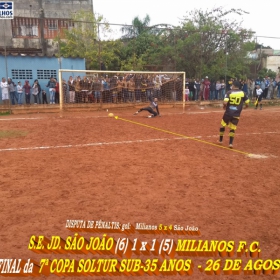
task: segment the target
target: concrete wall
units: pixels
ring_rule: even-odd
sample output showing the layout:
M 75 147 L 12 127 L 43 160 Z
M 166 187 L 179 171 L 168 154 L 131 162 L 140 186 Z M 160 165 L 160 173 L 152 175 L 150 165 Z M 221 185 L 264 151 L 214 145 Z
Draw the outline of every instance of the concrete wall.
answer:
M 266 66 L 264 66 L 268 69 L 272 69 L 271 70 L 276 72 L 277 74 L 279 71 L 278 67 L 280 67 L 280 56 L 270 56 L 266 58 Z
M 14 0 L 14 10 L 15 16 L 28 17 L 39 17 L 40 13 L 40 9 L 44 9 L 45 17 L 48 18 L 71 18 L 71 13 L 77 10 L 92 10 L 92 0 Z
M 71 14 L 79 10 L 93 11 L 92 0 L 14 0 L 14 17 L 51 18 L 64 18 L 68 19 L 71 18 Z M 29 48 L 42 49 L 42 53 L 48 55 L 52 55 L 57 52 L 57 47 L 53 43 L 53 39 L 14 38 L 12 36 L 12 29 L 11 20 L 1 20 L 0 37 L 0 47 L 2 48 L 6 47 L 15 48 Z

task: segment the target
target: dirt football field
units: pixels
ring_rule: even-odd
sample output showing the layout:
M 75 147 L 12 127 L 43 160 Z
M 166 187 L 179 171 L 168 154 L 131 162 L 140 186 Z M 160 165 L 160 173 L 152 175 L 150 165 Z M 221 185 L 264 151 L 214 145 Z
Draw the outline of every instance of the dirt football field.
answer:
M 148 118 L 144 111 L 134 116 L 135 109 L 85 112 L 46 113 L 0 116 L 0 278 L 6 275 L 1 271 L 1 259 L 30 259 L 38 263 L 43 259 L 49 259 L 48 270 L 53 260 L 66 259 L 75 260 L 75 266 L 82 259 L 117 259 L 119 263 L 128 255 L 75 253 L 75 244 L 70 250 L 60 254 L 43 251 L 34 252 L 39 235 L 50 239 L 53 235 L 65 240 L 76 233 L 88 240 L 92 237 L 113 237 L 116 247 L 119 239 L 126 238 L 130 240 L 128 248 L 134 241 L 145 247 L 139 254 L 133 253 L 127 258 L 140 259 L 143 265 L 139 271 L 134 273 L 116 273 L 115 277 L 107 273 L 93 273 L 75 274 L 67 270 L 59 274 L 41 275 L 35 279 L 82 279 L 97 277 L 101 279 L 134 279 L 141 274 L 140 279 L 193 279 L 280 279 L 276 267 L 280 268 L 280 171 L 280 107 L 264 107 L 262 111 L 251 108 L 243 110 L 236 132 L 233 149 L 228 149 L 229 131 L 227 127 L 223 145 L 218 144 L 220 122 L 224 111 L 220 108 L 206 108 L 198 106 L 187 106 L 184 111 L 180 108 L 167 108 L 161 110 L 162 117 Z M 198 246 L 199 241 L 218 241 L 220 246 L 234 244 L 232 255 L 198 253 L 198 247 L 190 253 L 176 251 L 174 255 L 168 254 L 183 240 L 189 240 Z M 99 231 L 67 227 L 67 220 L 72 220 L 93 221 Z M 101 220 L 127 226 L 130 230 L 115 232 L 97 226 Z M 240 275 L 226 275 L 225 265 L 231 265 L 236 259 L 240 259 Z M 146 231 L 132 229 L 139 223 L 154 226 L 157 230 Z M 173 274 L 169 265 L 171 259 L 184 260 L 183 269 L 179 263 Z M 174 231 L 176 227 L 200 232 L 199 236 Z M 148 267 L 147 259 L 157 259 L 155 267 Z M 209 260 L 220 260 L 216 271 Z M 157 244 L 155 253 L 147 253 L 152 244 Z M 159 231 L 160 225 L 167 227 L 173 230 Z M 32 235 L 36 236 L 36 242 L 31 243 Z M 191 260 L 191 270 L 187 264 L 187 260 Z M 6 279 L 19 279 L 13 275 Z M 115 117 L 107 117 L 111 111 Z M 245 274 L 255 269 L 252 275 Z M 237 269 L 229 273 L 239 273 Z M 242 241 L 247 243 L 241 247 Z M 239 248 L 242 255 L 237 254 Z

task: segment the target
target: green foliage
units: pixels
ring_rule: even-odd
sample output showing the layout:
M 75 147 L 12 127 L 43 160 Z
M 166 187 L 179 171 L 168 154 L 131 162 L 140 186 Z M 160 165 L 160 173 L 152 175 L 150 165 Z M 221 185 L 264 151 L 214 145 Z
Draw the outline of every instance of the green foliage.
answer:
M 151 62 L 157 65 L 162 64 L 162 51 L 164 34 L 168 28 L 170 30 L 170 26 L 166 24 L 161 24 L 149 26 L 150 21 L 150 17 L 147 15 L 142 21 L 137 17 L 132 20 L 132 25 L 123 27 L 121 30 L 124 34 L 121 39 L 125 42 L 120 52 L 120 56 L 122 63 L 121 69 L 138 70 L 144 70 L 144 66 L 151 64 Z
M 204 11 L 200 9 L 189 12 L 178 27 L 162 24 L 150 26 L 150 18 L 148 14 L 144 19 L 134 18 L 131 25 L 124 26 L 121 30 L 124 34 L 120 40 L 107 41 L 98 39 L 101 31 L 106 33 L 110 31 L 107 25 L 100 24 L 104 21 L 101 16 L 97 18 L 89 12 L 78 12 L 73 19 L 77 21 L 73 29 L 66 32 L 66 40 L 57 39 L 60 45 L 60 55 L 86 57 L 87 69 L 99 69 L 101 60 L 105 63 L 108 70 L 144 70 L 157 65 L 161 70 L 174 71 L 185 71 L 188 77 L 203 77 L 207 75 L 214 79 L 222 77 L 248 77 L 250 65 L 254 62 L 247 58 L 247 52 L 255 49 L 255 44 L 252 39 L 252 30 L 242 29 L 238 17 L 246 13 L 240 9 L 227 10 L 220 7 Z M 228 18 L 235 16 L 232 21 Z
M 81 11 L 74 13 L 72 20 L 75 23 L 73 28 L 65 31 L 65 40 L 59 37 L 55 38 L 59 45 L 59 55 L 66 56 L 82 57 L 86 59 L 86 68 L 99 70 L 101 62 L 105 63 L 106 67 L 111 69 L 118 68 L 120 63 L 117 53 L 117 49 L 120 48 L 120 41 L 102 41 L 99 39 L 102 34 L 110 32 L 109 25 L 105 23 L 102 16 L 97 17 L 90 11 Z
M 271 69 L 264 68 L 262 69 L 258 72 L 258 77 L 262 79 L 266 77 L 269 77 L 275 79 L 275 78 L 277 74 L 277 73 L 271 70 Z
M 207 75 L 214 79 L 226 76 L 240 77 L 249 75 L 249 67 L 252 61 L 246 57 L 247 52 L 254 49 L 255 43 L 251 40 L 252 34 L 251 30 L 241 29 L 239 18 L 237 17 L 247 12 L 240 9 L 236 9 L 226 10 L 221 7 L 207 11 L 199 10 L 191 11 L 183 20 L 180 27 L 173 27 L 163 24 L 155 26 L 149 26 L 150 18 L 148 15 L 142 21 L 138 17 L 133 19 L 131 26 L 126 26 L 121 30 L 126 34 L 122 37 L 126 42 L 122 47 L 120 54 L 120 58 L 122 62 L 122 69 L 129 68 L 141 59 L 141 65 L 160 65 L 164 70 L 185 71 L 188 77 L 202 77 Z M 227 19 L 234 14 L 235 20 Z
M 228 16 L 232 14 L 236 16 L 246 13 L 239 9 L 224 10 L 222 7 L 208 11 L 198 10 L 191 11 L 188 16 L 184 18 L 182 25 L 182 29 L 188 36 L 186 39 L 182 38 L 183 42 L 183 48 L 188 55 L 185 60 L 181 63 L 179 70 L 189 69 L 189 76 L 193 77 L 198 76 L 202 77 L 206 75 L 210 76 L 215 79 L 226 75 L 235 76 L 239 76 L 243 75 L 249 71 L 248 64 L 246 67 L 245 58 L 248 48 L 254 49 L 254 44 L 247 45 L 252 36 L 251 30 L 241 29 L 240 23 L 237 19 L 229 21 Z
M 8 111 L 0 111 L 0 116 L 10 115 L 10 112 Z
M 27 131 L 23 131 L 9 130 L 5 131 L 4 129 L 4 131 L 0 131 L 0 139 L 3 138 L 16 138 L 24 136 L 25 136 L 29 133 Z
M 135 17 L 132 21 L 132 25 L 122 27 L 121 30 L 124 34 L 122 38 L 123 39 L 131 39 L 136 38 L 140 35 L 147 32 L 150 21 L 150 19 L 149 15 L 145 15 L 147 16 L 142 20 L 138 18 L 140 17 Z

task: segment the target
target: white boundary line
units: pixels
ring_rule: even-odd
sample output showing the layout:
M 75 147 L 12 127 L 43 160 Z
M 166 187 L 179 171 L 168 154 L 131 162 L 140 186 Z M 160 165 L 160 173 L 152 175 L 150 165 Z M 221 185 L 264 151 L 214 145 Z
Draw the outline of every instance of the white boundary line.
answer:
M 8 118 L 4 119 L 0 118 L 0 121 L 6 121 L 21 120 L 33 120 L 44 119 L 46 118 Z
M 22 148 L 12 148 L 0 149 L 0 152 L 9 151 L 17 151 L 36 150 L 56 149 L 61 148 L 74 148 L 85 147 L 96 146 L 109 145 L 128 144 L 136 143 L 151 142 L 161 141 L 172 140 L 177 140 L 188 139 L 186 138 L 181 137 L 179 138 L 168 138 L 141 140 L 131 140 L 125 141 L 105 142 L 100 142 L 84 144 L 69 145 L 49 146 L 30 147 Z
M 186 137 L 166 138 L 161 138 L 142 140 L 128 140 L 124 141 L 104 142 L 99 142 L 84 144 L 69 145 L 47 146 L 32 147 L 14 148 L 8 148 L 0 149 L 0 152 L 11 151 L 18 151 L 37 150 L 57 149 L 62 148 L 74 148 L 87 147 L 96 146 L 111 145 L 130 144 L 137 143 L 154 142 L 161 141 L 182 140 L 188 140 L 188 138 L 194 138 L 198 139 L 205 138 L 217 138 L 218 140 L 219 135 L 212 135 L 208 136 L 190 136 Z M 238 136 L 247 135 L 251 135 L 272 134 L 280 134 L 280 132 L 261 132 L 259 133 L 252 133 L 238 134 Z

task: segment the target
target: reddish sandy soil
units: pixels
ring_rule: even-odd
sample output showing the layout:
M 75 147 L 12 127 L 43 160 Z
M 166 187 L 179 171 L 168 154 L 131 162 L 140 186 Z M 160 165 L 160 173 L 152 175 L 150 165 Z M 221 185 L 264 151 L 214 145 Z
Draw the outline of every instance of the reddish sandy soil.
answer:
M 279 196 L 280 178 L 279 173 L 280 143 L 279 106 L 256 111 L 252 109 L 244 110 L 238 126 L 233 150 L 227 149 L 228 137 L 227 129 L 224 146 L 217 146 L 218 132 L 223 110 L 196 107 L 192 108 L 187 107 L 184 113 L 178 109 L 162 109 L 162 118 L 146 119 L 147 114 L 143 112 L 137 116 L 132 116 L 133 110 L 123 110 L 114 112 L 120 119 L 106 117 L 108 112 L 66 113 L 61 116 L 56 114 L 40 114 L 8 116 L 0 116 L 0 131 L 11 131 L 26 132 L 24 136 L 0 138 L 0 164 L 1 168 L 0 185 L 0 258 L 34 259 L 39 262 L 43 258 L 97 258 L 97 255 L 48 254 L 37 254 L 28 249 L 29 240 L 32 235 L 43 235 L 49 238 L 54 235 L 59 235 L 64 239 L 74 233 L 65 228 L 66 220 L 73 219 L 115 221 L 133 224 L 137 223 L 194 226 L 198 227 L 201 233 L 201 237 L 132 234 L 128 236 L 131 240 L 138 238 L 151 244 L 152 239 L 172 238 L 176 242 L 178 238 L 191 239 L 238 241 L 243 240 L 247 242 L 260 241 L 261 259 L 280 259 L 280 225 Z M 210 278 L 198 270 L 198 265 L 206 266 L 207 257 L 191 257 L 194 265 L 192 279 Z M 280 274 L 273 276 L 244 276 L 243 272 L 238 276 L 209 276 L 225 279 L 266 279 L 278 278 Z M 146 274 L 140 279 L 181 279 L 181 275 L 151 277 Z M 41 279 L 58 279 L 57 275 L 40 276 Z M 265 155 L 265 158 L 249 158 L 249 154 Z M 97 236 L 103 234 L 81 233 L 84 237 Z M 130 279 L 134 276 L 118 276 L 117 279 Z M 109 234 L 117 239 L 125 234 Z M 243 258 L 243 266 L 251 258 Z M 109 279 L 109 276 L 102 276 L 98 279 Z M 176 255 L 176 258 L 188 258 Z M 79 279 L 73 275 L 70 279 Z M 70 278 L 62 275 L 61 279 Z M 144 261 L 148 256 L 142 255 Z M 162 129 L 157 130 L 148 126 Z

